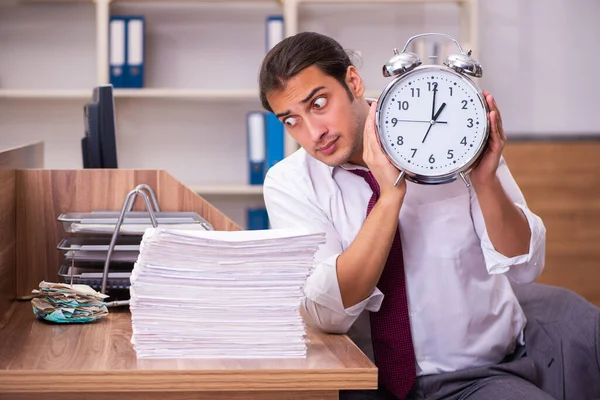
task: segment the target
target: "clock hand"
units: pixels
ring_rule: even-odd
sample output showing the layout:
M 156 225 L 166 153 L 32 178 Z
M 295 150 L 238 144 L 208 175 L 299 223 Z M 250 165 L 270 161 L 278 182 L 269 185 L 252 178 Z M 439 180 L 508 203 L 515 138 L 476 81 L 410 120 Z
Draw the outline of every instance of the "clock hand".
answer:
M 422 143 L 424 143 L 433 125 L 433 123 L 430 123 L 429 127 L 422 141 Z
M 434 119 L 435 107 L 436 97 L 437 89 L 438 88 L 434 87 L 433 92 L 433 98 L 432 107 L 431 118 Z
M 422 141 L 422 143 L 424 143 L 433 125 L 437 123 L 436 121 L 443 109 L 445 108 L 446 104 L 447 103 L 442 103 L 439 110 L 435 114 L 430 122 L 430 125 Z
M 445 108 L 446 104 L 447 103 L 442 103 L 442 104 L 436 114 L 433 116 L 432 123 L 437 123 L 437 121 L 436 121 L 443 109 Z
M 431 121 L 419 120 L 404 120 L 400 119 L 396 121 L 399 122 L 409 122 L 426 123 L 431 123 Z M 446 124 L 448 122 L 446 121 L 436 121 L 436 123 L 442 124 Z

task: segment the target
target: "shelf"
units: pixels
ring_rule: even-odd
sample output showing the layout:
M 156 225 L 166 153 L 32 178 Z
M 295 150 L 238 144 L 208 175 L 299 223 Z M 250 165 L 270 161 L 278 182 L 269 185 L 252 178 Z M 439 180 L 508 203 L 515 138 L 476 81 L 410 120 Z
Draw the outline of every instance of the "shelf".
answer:
M 141 89 L 115 89 L 115 97 L 120 98 L 150 98 L 173 99 L 208 100 L 259 100 L 258 90 L 230 90 L 216 89 L 212 90 L 196 89 L 163 89 L 143 88 Z
M 206 90 L 184 89 L 156 89 L 144 88 L 142 89 L 115 89 L 114 93 L 116 98 L 145 98 L 168 99 L 209 100 L 259 100 L 258 91 L 254 90 Z M 26 89 L 0 89 L 0 98 L 25 99 L 90 99 L 92 95 L 92 87 L 88 90 L 70 90 L 50 89 L 46 90 Z
M 168 3 L 237 3 L 247 3 L 252 2 L 263 3 L 268 2 L 272 3 L 274 2 L 281 3 L 285 0 L 181 0 L 173 1 L 169 0 Z M 19 0 L 20 2 L 25 3 L 94 3 L 98 0 Z M 109 3 L 144 3 L 161 2 L 166 3 L 166 0 L 103 0 L 104 2 Z
M 92 94 L 92 88 L 85 90 L 79 89 L 75 90 L 33 89 L 0 89 L 0 98 L 27 99 L 73 99 L 82 100 L 91 98 Z
M 116 98 L 184 99 L 195 100 L 259 100 L 259 95 L 257 90 L 213 90 L 191 89 L 158 89 L 144 88 L 142 89 L 115 89 L 114 94 Z M 76 99 L 86 100 L 91 98 L 93 89 L 91 86 L 89 90 L 83 89 L 72 90 L 50 89 L 45 90 L 31 89 L 0 89 L 0 98 L 25 99 Z M 366 92 L 366 97 L 374 98 L 378 98 L 381 92 L 373 91 Z
M 296 0 L 300 3 L 328 3 L 333 4 L 338 3 L 342 4 L 353 3 L 362 3 L 366 4 L 379 3 L 468 3 L 472 0 Z
M 219 185 L 220 184 L 210 185 L 192 184 L 187 186 L 195 192 L 201 195 L 217 195 L 238 196 L 245 195 L 262 196 L 263 192 L 263 188 L 262 185 L 247 185 L 243 184 Z

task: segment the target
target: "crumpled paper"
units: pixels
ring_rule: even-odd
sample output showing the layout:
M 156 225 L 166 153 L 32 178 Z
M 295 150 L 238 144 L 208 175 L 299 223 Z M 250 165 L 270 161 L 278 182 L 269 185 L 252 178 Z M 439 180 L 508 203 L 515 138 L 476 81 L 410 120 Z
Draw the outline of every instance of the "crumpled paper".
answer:
M 39 283 L 39 288 L 32 291 L 37 296 L 31 300 L 34 313 L 38 318 L 57 323 L 83 323 L 93 321 L 109 314 L 104 299 L 110 296 L 97 292 L 89 286 L 79 284 L 73 285 L 58 283 L 52 283 L 43 281 Z

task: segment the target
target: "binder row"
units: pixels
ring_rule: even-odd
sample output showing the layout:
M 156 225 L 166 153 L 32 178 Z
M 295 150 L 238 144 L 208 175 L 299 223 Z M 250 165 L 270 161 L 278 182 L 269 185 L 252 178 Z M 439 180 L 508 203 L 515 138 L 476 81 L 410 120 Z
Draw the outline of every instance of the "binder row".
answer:
M 251 111 L 247 115 L 248 152 L 249 168 L 249 185 L 262 185 L 264 182 L 264 178 L 269 169 L 284 158 L 284 129 L 283 125 L 272 112 Z
M 140 88 L 144 87 L 144 66 L 145 54 L 144 47 L 145 25 L 145 18 L 142 16 L 111 16 L 109 24 L 109 54 L 110 82 L 116 88 Z
M 116 88 L 144 88 L 145 38 L 145 18 L 141 16 L 117 16 L 110 17 L 109 26 L 109 59 L 110 83 Z M 283 16 L 268 16 L 265 25 L 266 50 L 267 52 L 285 37 Z
M 284 146 L 284 127 L 274 114 L 269 112 L 252 111 L 247 114 L 247 137 L 248 141 L 249 183 L 253 185 L 262 185 L 267 171 L 275 164 L 283 159 L 285 155 Z M 265 47 L 266 53 L 270 50 L 285 37 L 284 20 L 282 16 L 268 16 L 265 25 L 266 29 L 265 36 L 266 40 Z M 247 208 L 247 229 L 252 230 L 258 230 L 269 229 L 270 225 L 267 212 L 264 207 Z
M 109 27 L 109 59 L 110 81 L 114 88 L 144 88 L 144 74 L 145 52 L 144 48 L 145 34 L 145 18 L 141 16 L 121 16 L 117 15 L 110 18 Z M 247 116 L 248 157 L 249 161 L 249 185 L 262 185 L 267 170 L 284 158 L 284 130 L 283 125 L 273 114 L 260 111 L 249 111 Z M 265 28 L 265 52 L 269 51 L 285 37 L 284 18 L 280 14 L 266 17 Z M 247 208 L 247 225 L 250 230 L 270 228 L 266 208 Z

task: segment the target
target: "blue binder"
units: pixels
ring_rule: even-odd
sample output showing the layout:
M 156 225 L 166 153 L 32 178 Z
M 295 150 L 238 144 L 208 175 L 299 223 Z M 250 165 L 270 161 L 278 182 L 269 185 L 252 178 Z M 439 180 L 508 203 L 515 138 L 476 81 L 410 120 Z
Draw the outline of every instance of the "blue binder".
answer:
M 284 158 L 284 137 L 285 135 L 283 123 L 277 119 L 274 113 L 267 113 L 266 118 L 266 160 L 265 173 L 273 166 Z
M 127 72 L 126 63 L 126 28 L 127 23 L 126 18 L 117 16 L 115 16 L 110 18 L 109 27 L 109 62 L 110 82 L 114 88 L 121 88 L 126 87 L 126 76 Z
M 279 42 L 284 39 L 285 35 L 284 21 L 283 16 L 279 15 L 276 15 L 267 17 L 266 24 L 266 52 L 268 52 Z
M 254 185 L 262 185 L 264 181 L 265 172 L 265 155 L 266 151 L 265 144 L 265 112 L 253 111 L 247 113 L 247 152 L 249 167 L 249 184 Z
M 269 229 L 270 225 L 267 210 L 264 208 L 247 208 L 247 230 L 264 230 Z
M 145 19 L 141 16 L 133 16 L 127 18 L 127 46 L 126 44 L 127 52 L 127 64 L 126 87 L 131 88 L 142 88 L 144 85 L 144 69 L 145 53 L 144 49 L 145 25 Z

